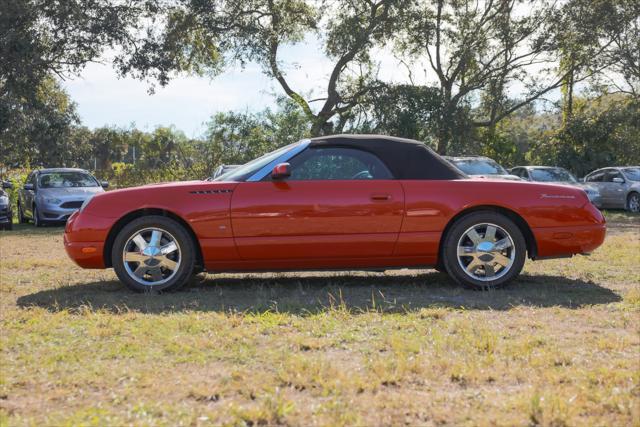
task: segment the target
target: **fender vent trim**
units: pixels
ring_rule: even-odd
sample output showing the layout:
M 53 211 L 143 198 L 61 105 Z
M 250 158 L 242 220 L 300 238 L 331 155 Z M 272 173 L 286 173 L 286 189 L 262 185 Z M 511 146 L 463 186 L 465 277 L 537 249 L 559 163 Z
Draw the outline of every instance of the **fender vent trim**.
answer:
M 219 190 L 201 190 L 191 191 L 188 193 L 193 194 L 216 194 L 227 193 L 231 193 L 234 191 L 231 189 L 223 189 Z

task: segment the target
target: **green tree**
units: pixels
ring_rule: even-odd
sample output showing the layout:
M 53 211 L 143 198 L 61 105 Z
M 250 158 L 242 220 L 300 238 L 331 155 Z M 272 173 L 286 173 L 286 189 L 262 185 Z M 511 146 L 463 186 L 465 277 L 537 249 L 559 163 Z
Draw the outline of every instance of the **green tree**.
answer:
M 12 93 L 5 94 L 0 103 L 0 158 L 3 164 L 18 166 L 29 164 L 36 165 L 58 165 L 73 164 L 75 159 L 74 146 L 68 141 L 74 127 L 79 123 L 75 104 L 71 101 L 66 93 L 53 78 L 45 78 L 35 89 L 33 96 L 28 98 L 20 97 Z
M 163 33 L 155 32 L 144 41 L 136 54 L 121 67 L 122 72 L 144 77 L 153 76 L 162 84 L 166 84 L 172 71 L 184 71 L 200 73 L 216 73 L 224 64 L 252 61 L 258 63 L 266 74 L 278 82 L 284 92 L 304 114 L 311 123 L 311 135 L 330 133 L 342 128 L 350 112 L 375 85 L 372 77 L 374 61 L 369 54 L 373 46 L 383 44 L 391 38 L 398 18 L 410 0 L 358 0 L 337 3 L 296 0 L 254 0 L 250 1 L 228 0 L 183 0 L 165 10 L 167 26 Z M 333 63 L 324 92 L 318 96 L 306 96 L 304 90 L 294 88 L 285 70 L 289 67 L 281 61 L 280 51 L 285 47 L 304 41 L 313 40 L 321 44 L 323 52 Z

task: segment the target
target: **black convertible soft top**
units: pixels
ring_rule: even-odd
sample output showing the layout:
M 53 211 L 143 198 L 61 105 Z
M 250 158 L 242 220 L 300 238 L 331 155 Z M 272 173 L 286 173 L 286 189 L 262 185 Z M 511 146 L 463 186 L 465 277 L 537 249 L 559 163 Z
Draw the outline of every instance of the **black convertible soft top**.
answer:
M 448 180 L 466 178 L 464 174 L 424 144 L 418 141 L 388 136 L 376 135 L 354 135 L 343 134 L 337 135 L 312 138 L 309 147 L 341 147 L 356 148 L 373 153 L 384 162 L 396 179 L 415 180 Z

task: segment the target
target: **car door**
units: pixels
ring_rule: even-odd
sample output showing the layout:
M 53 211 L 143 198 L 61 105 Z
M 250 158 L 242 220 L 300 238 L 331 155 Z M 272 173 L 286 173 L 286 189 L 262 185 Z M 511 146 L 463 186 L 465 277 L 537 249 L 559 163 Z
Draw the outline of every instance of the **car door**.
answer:
M 608 169 L 603 178 L 601 195 L 607 205 L 613 208 L 624 208 L 626 203 L 626 189 L 625 185 L 626 181 L 621 172 L 615 169 Z M 615 182 L 617 178 L 619 182 Z
M 607 174 L 607 170 L 600 170 L 590 174 L 586 177 L 584 181 L 590 185 L 596 188 L 600 194 L 601 201 L 602 207 L 609 207 L 609 203 L 605 197 L 605 175 Z
M 359 149 L 340 147 L 310 147 L 290 160 L 291 177 L 283 180 L 272 180 L 269 175 L 259 182 L 242 182 L 235 188 L 231 203 L 232 226 L 236 245 L 240 257 L 246 260 L 257 259 L 289 260 L 294 259 L 333 259 L 383 257 L 391 255 L 401 227 L 404 204 L 404 195 L 401 185 L 393 177 L 382 161 L 373 154 Z

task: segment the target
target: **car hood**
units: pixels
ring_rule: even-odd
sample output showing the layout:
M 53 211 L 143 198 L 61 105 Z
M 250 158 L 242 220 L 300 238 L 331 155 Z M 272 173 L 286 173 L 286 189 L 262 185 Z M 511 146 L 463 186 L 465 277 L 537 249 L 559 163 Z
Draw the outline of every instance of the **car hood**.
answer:
M 101 187 L 71 187 L 69 188 L 42 188 L 38 190 L 38 195 L 52 198 L 54 197 L 64 199 L 70 199 L 79 200 L 95 194 L 104 192 L 104 189 Z

